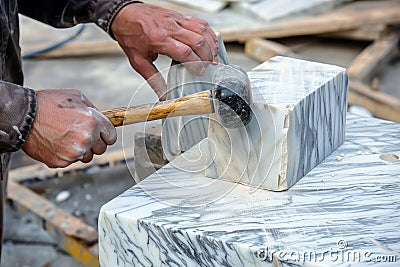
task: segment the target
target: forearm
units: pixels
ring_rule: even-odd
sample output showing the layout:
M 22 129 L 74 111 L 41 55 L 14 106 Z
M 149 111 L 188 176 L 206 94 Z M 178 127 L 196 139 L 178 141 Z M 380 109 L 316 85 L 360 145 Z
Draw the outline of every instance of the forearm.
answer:
M 114 17 L 122 7 L 130 3 L 137 2 L 139 1 L 125 0 L 18 0 L 19 10 L 20 13 L 27 16 L 55 27 L 70 27 L 80 23 L 93 22 L 106 31 L 110 33 L 110 25 Z
M 35 117 L 36 109 L 36 96 L 34 91 L 8 82 L 0 81 L 0 154 L 7 152 L 13 152 L 19 150 L 24 143 Z

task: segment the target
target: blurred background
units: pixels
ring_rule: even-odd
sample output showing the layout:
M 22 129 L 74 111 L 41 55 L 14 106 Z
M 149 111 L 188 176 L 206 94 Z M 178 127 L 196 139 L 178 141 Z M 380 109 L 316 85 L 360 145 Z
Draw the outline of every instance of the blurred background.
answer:
M 172 9 L 187 15 L 200 17 L 208 21 L 224 40 L 230 62 L 248 70 L 274 56 L 279 55 L 338 65 L 347 68 L 349 77 L 349 110 L 355 113 L 400 122 L 400 61 L 399 50 L 400 0 L 353 1 L 347 0 L 321 0 L 297 1 L 281 0 L 239 1 L 209 0 L 195 1 L 171 0 L 167 1 L 144 1 L 153 4 Z M 31 160 L 20 151 L 14 155 L 10 177 L 9 197 L 6 208 L 4 243 L 1 266 L 13 267 L 72 266 L 98 266 L 97 255 L 97 218 L 100 206 L 135 184 L 134 173 L 142 179 L 165 163 L 160 152 L 160 121 L 145 125 L 139 124 L 118 128 L 118 141 L 107 153 L 94 159 L 90 164 L 75 164 L 65 169 L 51 170 Z M 154 102 L 157 98 L 141 77 L 132 68 L 116 42 L 95 25 L 77 26 L 70 29 L 56 29 L 22 16 L 20 20 L 25 86 L 38 90 L 46 89 L 75 88 L 82 90 L 91 101 L 101 110 L 124 106 L 134 104 Z M 155 63 L 160 70 L 168 69 L 171 60 L 161 55 Z M 140 153 L 145 153 L 151 158 L 146 158 Z

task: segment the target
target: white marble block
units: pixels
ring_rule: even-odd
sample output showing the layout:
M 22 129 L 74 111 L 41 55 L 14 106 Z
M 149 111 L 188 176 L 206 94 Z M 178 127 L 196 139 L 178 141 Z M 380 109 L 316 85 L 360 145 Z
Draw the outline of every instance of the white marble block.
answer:
M 261 19 L 268 21 L 281 20 L 286 19 L 290 19 L 296 17 L 315 15 L 328 11 L 332 9 L 336 6 L 345 2 L 347 2 L 350 0 L 306 0 L 308 1 L 300 0 L 261 0 L 249 3 L 245 3 L 241 2 L 232 4 L 234 9 L 238 10 L 238 11 L 251 16 L 256 16 Z
M 99 258 L 101 267 L 172 266 L 206 267 L 339 266 L 398 266 L 400 246 L 400 219 L 399 210 L 400 188 L 400 124 L 369 118 L 350 115 L 347 122 L 346 143 L 286 192 L 275 192 L 264 190 L 253 190 L 248 186 L 205 177 L 203 169 L 204 163 L 198 160 L 205 148 L 202 142 L 180 156 L 166 166 L 103 206 L 99 216 Z M 335 160 L 338 156 L 342 157 L 341 161 Z
M 210 141 L 209 158 L 210 163 L 206 171 L 206 176 L 249 185 L 259 188 L 279 191 L 287 189 L 293 185 L 319 163 L 334 151 L 344 142 L 348 84 L 346 70 L 340 67 L 301 60 L 282 57 L 275 57 L 247 73 L 252 84 L 253 102 L 252 106 L 253 117 L 250 123 L 245 127 L 234 129 L 226 129 L 218 122 L 218 115 L 214 115 L 214 119 L 210 120 L 208 137 Z
M 225 1 L 205 0 L 187 1 L 189 0 L 166 0 L 170 2 L 175 2 L 175 3 L 187 6 L 194 9 L 203 11 L 211 13 L 215 13 L 221 10 L 226 6 L 226 2 Z

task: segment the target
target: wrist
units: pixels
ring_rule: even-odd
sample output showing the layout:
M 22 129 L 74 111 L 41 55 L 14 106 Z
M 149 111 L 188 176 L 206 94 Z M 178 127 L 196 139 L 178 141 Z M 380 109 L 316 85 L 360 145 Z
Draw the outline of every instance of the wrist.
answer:
M 16 109 L 21 116 L 16 116 L 11 119 L 10 127 L 9 131 L 5 131 L 9 134 L 10 149 L 6 152 L 12 152 L 16 151 L 21 148 L 24 144 L 26 140 L 29 135 L 30 131 L 36 117 L 37 111 L 37 99 L 36 92 L 32 89 L 24 88 L 24 103 L 20 105 L 18 109 Z

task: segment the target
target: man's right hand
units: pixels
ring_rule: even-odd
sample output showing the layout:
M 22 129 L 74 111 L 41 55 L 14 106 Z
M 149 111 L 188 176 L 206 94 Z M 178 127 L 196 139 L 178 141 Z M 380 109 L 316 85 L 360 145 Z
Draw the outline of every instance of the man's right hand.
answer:
M 105 152 L 108 145 L 115 143 L 117 137 L 115 128 L 107 118 L 99 112 L 89 100 L 78 90 L 72 89 L 66 90 L 45 90 L 37 92 L 37 107 L 36 116 L 26 140 L 22 148 L 26 154 L 35 159 L 44 163 L 51 168 L 65 167 L 76 161 L 88 162 L 93 158 L 93 154 L 101 154 Z
M 218 64 L 218 40 L 216 35 L 207 22 L 201 19 L 189 16 L 185 16 L 177 12 L 149 4 L 142 4 L 134 3 L 127 5 L 120 10 L 115 17 L 112 23 L 111 28 L 113 34 L 127 56 L 132 67 L 146 79 L 158 96 L 160 100 L 164 100 L 167 89 L 166 83 L 153 62 L 157 58 L 158 54 L 166 55 L 177 61 L 182 63 L 193 73 L 197 75 L 203 75 L 206 66 L 210 63 Z

